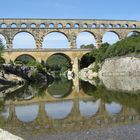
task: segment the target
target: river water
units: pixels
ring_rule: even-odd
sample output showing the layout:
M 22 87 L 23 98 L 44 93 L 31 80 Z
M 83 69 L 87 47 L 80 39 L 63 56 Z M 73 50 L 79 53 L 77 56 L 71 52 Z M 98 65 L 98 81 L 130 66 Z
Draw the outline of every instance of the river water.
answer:
M 30 135 L 35 136 L 51 134 L 56 134 L 93 129 L 132 124 L 136 124 L 140 123 L 140 95 L 138 90 L 135 94 L 134 90 L 130 92 L 118 90 L 110 90 L 105 87 L 97 78 L 95 82 L 99 84 L 93 85 L 88 82 L 78 80 L 76 81 L 68 80 L 65 78 L 59 78 L 54 81 L 51 85 L 27 85 L 15 92 L 9 93 L 5 95 L 5 97 L 0 100 L 0 127 L 11 132 L 12 133 L 26 139 Z

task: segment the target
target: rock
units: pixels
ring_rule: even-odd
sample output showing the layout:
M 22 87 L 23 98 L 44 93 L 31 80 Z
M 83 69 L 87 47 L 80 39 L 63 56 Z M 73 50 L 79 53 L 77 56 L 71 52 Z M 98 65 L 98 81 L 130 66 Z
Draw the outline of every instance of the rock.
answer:
M 23 140 L 23 139 L 8 132 L 9 131 L 5 131 L 1 129 L 0 130 L 0 140 Z

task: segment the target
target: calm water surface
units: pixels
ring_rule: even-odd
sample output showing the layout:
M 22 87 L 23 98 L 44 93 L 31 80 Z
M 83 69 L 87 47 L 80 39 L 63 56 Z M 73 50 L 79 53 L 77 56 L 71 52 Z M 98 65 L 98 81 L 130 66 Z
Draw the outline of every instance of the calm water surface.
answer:
M 23 138 L 30 132 L 31 135 L 40 135 L 53 133 L 53 134 L 66 132 L 92 129 L 104 127 L 111 127 L 120 125 L 135 124 L 140 122 L 140 94 L 135 94 L 132 92 L 129 93 L 117 91 L 109 91 L 103 86 L 99 84 L 95 86 L 83 81 L 79 82 L 75 82 L 62 78 L 60 79 L 56 79 L 50 86 L 44 85 L 41 86 L 37 85 L 27 85 L 15 92 L 7 94 L 4 98 L 0 100 L 0 127 L 5 129 Z

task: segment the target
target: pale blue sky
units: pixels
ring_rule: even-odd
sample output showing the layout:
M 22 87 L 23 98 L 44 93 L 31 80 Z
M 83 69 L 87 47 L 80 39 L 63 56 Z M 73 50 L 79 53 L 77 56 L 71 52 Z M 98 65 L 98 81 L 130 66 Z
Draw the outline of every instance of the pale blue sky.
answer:
M 140 7 L 139 9 L 140 4 L 140 0 L 2 0 L 0 4 L 1 5 L 0 12 L 0 17 L 5 18 L 56 18 L 90 18 L 95 19 L 93 18 L 102 19 L 131 19 L 140 20 Z
M 0 13 L 0 18 L 69 18 L 98 19 L 115 19 L 140 20 L 140 0 L 88 0 L 2 0 L 0 4 L 1 4 Z M 50 35 L 50 38 L 45 38 L 43 45 L 47 47 L 62 47 L 66 48 L 68 47 L 65 47 L 69 45 L 66 39 L 62 37 L 55 33 L 54 37 Z M 32 48 L 34 43 L 31 37 L 27 36 L 25 37 L 24 34 L 17 36 L 13 42 L 15 47 L 15 48 L 22 47 L 28 48 Z M 79 46 L 83 44 L 91 44 L 91 43 L 95 44 L 95 39 L 89 33 L 89 35 L 85 33 L 80 35 L 82 36 L 78 36 L 77 41 L 77 46 Z M 114 36 L 112 34 L 109 38 L 109 36 L 104 37 L 104 42 L 108 41 L 112 42 L 118 38 Z M 26 42 L 24 41 L 27 40 Z

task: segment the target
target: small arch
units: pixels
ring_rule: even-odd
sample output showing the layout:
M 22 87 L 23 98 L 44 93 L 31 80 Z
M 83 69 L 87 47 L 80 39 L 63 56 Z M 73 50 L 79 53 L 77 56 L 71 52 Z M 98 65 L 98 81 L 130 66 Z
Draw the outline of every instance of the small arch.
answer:
M 134 29 L 137 27 L 136 24 L 133 24 L 132 27 Z
M 125 23 L 124 28 L 128 28 L 129 27 L 127 23 L 126 25 Z
M 32 56 L 28 54 L 23 54 L 19 56 L 15 59 L 14 63 L 15 62 L 16 62 L 19 63 L 17 62 L 21 63 L 26 64 L 32 61 L 36 61 L 36 59 Z
M 102 41 L 104 43 L 108 43 L 112 45 L 113 44 L 120 40 L 120 38 L 119 34 L 114 31 L 107 31 L 109 32 L 105 32 L 103 36 Z
M 80 100 L 79 103 L 79 108 L 81 116 L 87 117 L 91 117 L 97 114 L 98 111 L 100 106 L 100 99 L 96 100 L 98 101 L 85 101 L 87 100 L 83 101 L 85 100 Z
M 41 23 L 40 26 L 40 28 L 45 28 L 46 27 L 45 23 Z
M 21 26 L 21 28 L 27 28 L 27 27 L 26 23 L 22 23 Z
M 122 105 L 118 103 L 114 102 L 113 102 L 109 104 L 107 102 L 105 105 L 105 109 L 109 114 L 114 115 L 119 114 L 122 110 Z
M 50 102 L 49 104 L 49 102 L 45 104 L 45 109 L 47 116 L 51 118 L 52 119 L 59 119 L 57 120 L 62 119 L 63 119 L 67 118 L 70 114 L 72 110 L 73 106 L 73 101 L 60 101 L 62 102 L 58 101 L 60 102 Z
M 63 28 L 63 27 L 62 23 L 58 23 L 57 27 L 59 28 Z
M 36 25 L 37 24 L 33 23 L 29 26 L 31 26 L 31 28 L 36 28 Z
M 75 23 L 74 26 L 74 28 L 79 28 L 79 24 L 77 23 Z
M 121 28 L 121 25 L 120 24 L 116 24 L 115 27 L 117 28 Z
M 49 28 L 54 28 L 54 23 L 50 23 L 49 26 Z
M 109 24 L 108 27 L 108 28 L 112 29 L 110 28 L 113 28 L 113 24 Z
M 1 28 L 7 28 L 7 24 L 3 23 L 1 24 Z
M 101 28 L 105 28 L 105 25 L 104 24 L 100 24 L 99 27 Z
M 12 23 L 11 26 L 11 28 L 17 28 L 17 24 L 16 23 Z
M 66 26 L 66 28 L 71 28 L 71 24 L 69 23 L 67 23 Z
M 83 28 L 88 28 L 88 24 L 86 23 L 84 23 L 83 26 Z
M 92 28 L 96 28 L 97 26 L 94 22 L 92 25 Z
M 39 106 L 36 104 L 32 104 L 34 105 L 30 105 L 18 106 L 15 107 L 15 112 L 18 119 L 23 122 L 29 122 L 33 121 L 37 118 L 39 110 Z

